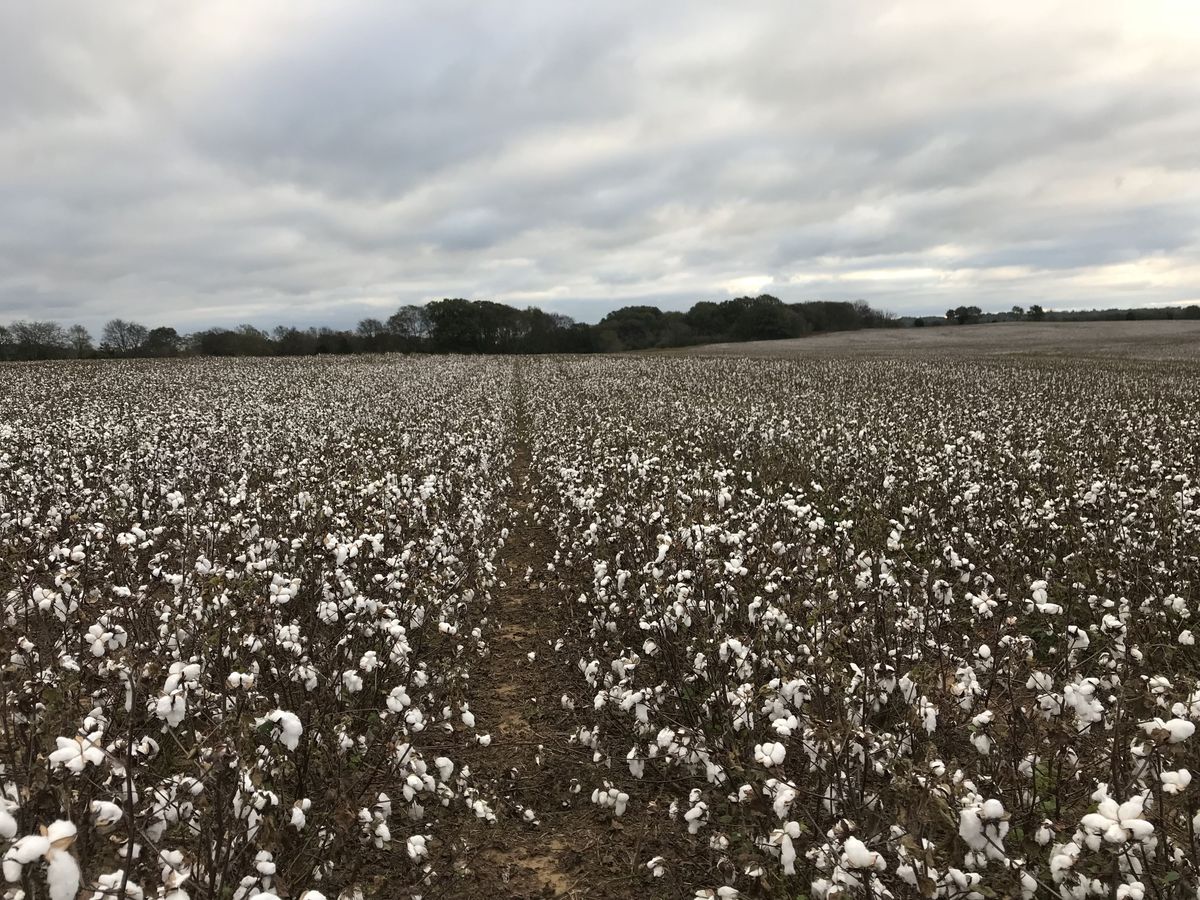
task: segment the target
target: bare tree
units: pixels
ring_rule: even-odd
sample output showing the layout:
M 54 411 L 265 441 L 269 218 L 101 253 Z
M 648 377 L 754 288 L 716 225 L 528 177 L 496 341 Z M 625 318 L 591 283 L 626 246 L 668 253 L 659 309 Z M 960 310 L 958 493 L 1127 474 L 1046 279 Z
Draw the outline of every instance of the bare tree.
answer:
M 376 318 L 365 318 L 357 324 L 357 332 L 359 336 L 370 339 L 375 338 L 384 333 L 386 329 L 382 321 Z
M 69 327 L 66 332 L 66 339 L 78 358 L 83 358 L 94 349 L 91 336 L 86 327 L 76 324 Z
M 8 327 L 14 346 L 14 354 L 20 359 L 41 359 L 63 355 L 62 351 L 67 345 L 66 334 L 60 325 L 54 322 L 44 321 L 15 321 Z
M 105 349 L 118 354 L 127 355 L 134 353 L 146 342 L 149 334 L 148 330 L 140 324 L 116 318 L 105 324 L 102 334 L 101 346 Z

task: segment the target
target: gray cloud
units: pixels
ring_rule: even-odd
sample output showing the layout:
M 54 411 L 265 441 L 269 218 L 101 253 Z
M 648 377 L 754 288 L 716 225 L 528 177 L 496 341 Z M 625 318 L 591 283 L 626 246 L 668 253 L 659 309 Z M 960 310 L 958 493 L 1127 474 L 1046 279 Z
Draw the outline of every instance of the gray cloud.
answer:
M 1063 307 L 1200 302 L 1200 39 L 1200 12 L 1182 2 L 1095 3 L 1083 17 L 1072 3 L 946 4 L 932 1 L 724 4 L 401 3 L 379 0 L 97 4 L 54 0 L 0 9 L 0 204 L 0 318 L 51 317 L 96 326 L 114 314 L 187 328 L 246 321 L 342 324 L 441 296 L 488 297 L 593 319 L 626 302 L 678 307 L 743 291 L 768 290 L 788 299 L 863 297 L 897 312 L 939 312 L 950 299 L 997 307 L 1034 302 Z

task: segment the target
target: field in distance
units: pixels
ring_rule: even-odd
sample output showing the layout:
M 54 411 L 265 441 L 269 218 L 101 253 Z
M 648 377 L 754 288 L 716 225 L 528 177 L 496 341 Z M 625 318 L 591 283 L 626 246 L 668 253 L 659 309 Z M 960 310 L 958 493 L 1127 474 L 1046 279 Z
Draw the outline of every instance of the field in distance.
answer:
M 912 356 L 966 356 L 1020 354 L 1044 354 L 1092 357 L 1173 360 L 1177 359 L 1200 360 L 1200 321 L 1174 320 L 1170 321 L 1102 322 L 1019 322 L 916 328 L 898 328 L 829 333 L 794 339 L 704 345 L 667 351 L 672 354 L 769 357 Z

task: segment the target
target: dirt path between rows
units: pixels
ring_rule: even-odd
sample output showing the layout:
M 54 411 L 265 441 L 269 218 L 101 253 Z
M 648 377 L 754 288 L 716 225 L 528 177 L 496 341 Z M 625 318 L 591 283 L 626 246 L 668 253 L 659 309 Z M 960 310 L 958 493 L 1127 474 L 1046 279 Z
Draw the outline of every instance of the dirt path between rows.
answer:
M 651 801 L 617 821 L 591 803 L 591 794 L 608 772 L 594 764 L 590 750 L 571 740 L 591 707 L 581 713 L 563 707 L 561 699 L 578 681 L 567 654 L 554 649 L 568 626 L 543 581 L 557 546 L 547 527 L 536 522 L 530 500 L 530 421 L 517 367 L 515 398 L 515 460 L 513 465 L 510 532 L 497 567 L 504 584 L 495 595 L 492 612 L 496 622 L 489 655 L 476 667 L 471 705 L 479 733 L 491 733 L 491 746 L 473 748 L 467 756 L 475 783 L 495 805 L 496 824 L 479 823 L 462 836 L 469 857 L 453 878 L 425 897 L 614 898 L 664 895 L 647 890 L 645 862 L 657 853 L 658 830 L 666 824 L 662 811 Z

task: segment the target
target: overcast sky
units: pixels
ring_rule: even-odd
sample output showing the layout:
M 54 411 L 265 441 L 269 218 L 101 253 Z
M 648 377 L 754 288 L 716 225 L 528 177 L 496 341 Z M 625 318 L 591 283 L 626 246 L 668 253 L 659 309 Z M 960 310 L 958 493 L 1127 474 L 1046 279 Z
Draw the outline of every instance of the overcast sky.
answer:
M 786 300 L 860 298 L 897 313 L 941 313 L 950 305 L 1082 307 L 1200 302 L 1200 3 L 1188 0 L 811 2 L 377 2 L 282 0 L 36 1 L 0 5 L 0 319 L 47 318 L 96 326 L 113 315 L 186 329 L 243 322 L 350 325 L 365 315 L 386 316 L 400 304 L 453 295 L 538 305 L 593 321 L 615 306 L 646 302 L 681 309 L 698 300 L 770 292 Z

